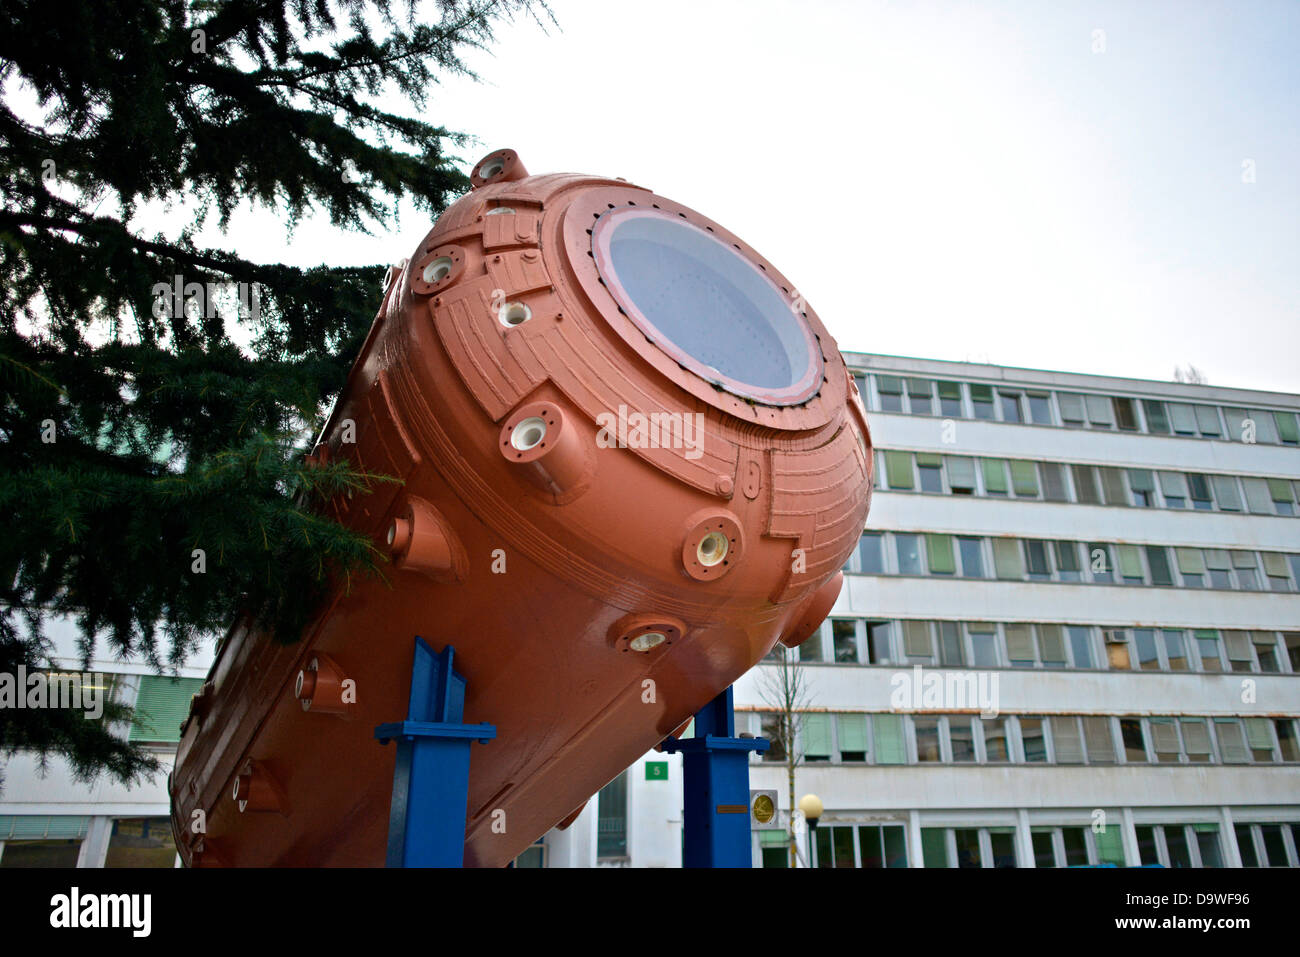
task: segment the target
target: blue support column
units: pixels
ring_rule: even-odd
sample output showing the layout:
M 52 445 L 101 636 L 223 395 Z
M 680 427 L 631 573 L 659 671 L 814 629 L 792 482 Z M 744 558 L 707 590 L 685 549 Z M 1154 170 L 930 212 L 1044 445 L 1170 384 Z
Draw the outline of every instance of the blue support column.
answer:
M 471 743 L 476 740 L 483 744 L 496 736 L 495 726 L 485 723 L 470 725 L 462 724 L 466 680 L 453 669 L 454 649 L 449 645 L 438 655 L 421 637 L 416 637 L 407 721 L 381 724 L 373 733 L 382 744 L 395 739 L 398 751 L 394 778 L 386 865 L 390 867 L 463 867 Z
M 669 737 L 661 746 L 666 753 L 682 753 L 684 766 L 684 866 L 710 868 L 728 867 L 749 868 L 752 862 L 749 798 L 749 753 L 766 751 L 771 743 L 764 738 L 739 738 L 735 736 L 733 692 L 730 686 L 696 714 L 693 738 L 681 740 Z

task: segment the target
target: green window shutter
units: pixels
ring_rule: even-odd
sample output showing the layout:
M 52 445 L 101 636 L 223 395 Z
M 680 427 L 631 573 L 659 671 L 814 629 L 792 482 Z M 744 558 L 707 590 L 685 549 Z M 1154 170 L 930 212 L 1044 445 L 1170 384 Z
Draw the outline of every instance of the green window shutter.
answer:
M 901 394 L 902 390 L 902 380 L 898 377 L 881 375 L 876 377 L 878 391 L 882 393 L 893 394 Z
M 942 467 L 942 458 L 939 454 L 918 452 L 916 455 L 916 461 L 918 466 L 923 466 Z
M 972 489 L 976 488 L 974 458 L 963 456 L 946 456 L 950 487 L 954 489 Z
M 1140 578 L 1144 577 L 1139 550 L 1135 545 L 1117 545 L 1119 567 L 1123 577 L 1133 577 Z
M 1019 496 L 1036 496 L 1038 492 L 1038 487 L 1035 463 L 1022 460 L 1012 460 L 1010 464 L 1014 491 Z
M 787 830 L 769 828 L 758 831 L 760 844 L 766 846 L 788 846 L 789 838 L 789 834 Z
M 930 636 L 930 626 L 928 621 L 907 620 L 903 622 L 904 632 L 904 647 L 905 655 L 909 657 L 922 657 L 932 655 L 933 651 Z
M 1263 479 L 1251 477 L 1243 477 L 1242 481 L 1248 509 L 1251 513 L 1262 514 L 1273 514 L 1274 510 L 1272 505 L 1273 499 L 1268 485 Z
M 1131 488 L 1136 492 L 1153 492 L 1155 488 L 1154 474 L 1151 470 L 1139 469 L 1129 469 L 1128 473 Z
M 1284 442 L 1300 443 L 1300 431 L 1297 427 L 1296 415 L 1289 412 L 1274 412 L 1273 417 L 1277 425 L 1277 432 Z
M 944 534 L 927 534 L 927 552 L 929 559 L 929 569 L 932 574 L 955 574 L 955 569 L 952 536 Z
M 1100 476 L 1105 505 L 1127 505 L 1128 501 L 1122 472 L 1118 469 L 1110 467 L 1099 467 L 1098 471 Z
M 129 738 L 133 741 L 180 742 L 180 725 L 188 715 L 192 696 L 200 691 L 204 679 L 178 678 L 174 679 L 166 676 L 142 676 Z
M 1179 547 L 1175 549 L 1179 571 L 1184 574 L 1205 574 L 1205 566 L 1202 553 L 1199 549 Z
M 940 398 L 960 401 L 961 397 L 961 387 L 960 382 L 938 381 L 938 390 Z
M 914 479 L 911 452 L 885 451 L 887 481 L 890 489 L 914 489 Z
M 1005 627 L 1005 632 L 1008 656 L 1011 661 L 1034 661 L 1033 643 L 1031 631 L 1029 624 L 1007 623 Z
M 1267 719 L 1261 718 L 1245 718 L 1245 722 L 1249 747 L 1254 750 L 1271 750 L 1273 746 L 1272 739 Z
M 1012 580 L 1022 580 L 1024 576 L 1023 563 L 1019 541 L 1015 539 L 995 538 L 993 542 L 994 563 L 997 577 L 1001 579 Z
M 1159 471 L 1161 489 L 1165 496 L 1171 496 L 1186 499 L 1188 495 L 1186 479 L 1183 473 Z
M 1273 502 L 1293 502 L 1293 495 L 1290 483 L 1284 479 L 1269 478 L 1267 482 Z
M 806 757 L 830 757 L 831 751 L 830 716 L 824 713 L 808 713 L 803 716 L 802 729 L 803 749 Z
M 1233 476 L 1217 475 L 1211 475 L 1210 479 L 1214 492 L 1214 496 L 1221 510 L 1230 511 L 1241 511 L 1242 503 L 1237 487 L 1236 480 Z
M 970 384 L 970 390 L 973 401 L 979 402 L 992 403 L 993 399 L 992 386 L 981 384 Z
M 1206 567 L 1212 570 L 1221 571 L 1231 570 L 1231 563 L 1227 551 L 1222 549 L 1206 549 L 1204 552 Z
M 838 735 L 839 747 L 840 752 L 860 752 L 865 753 L 869 751 L 867 736 L 867 725 L 866 716 L 862 714 L 837 714 L 836 719 L 836 726 Z
M 90 818 L 86 816 L 58 815 L 0 815 L 0 841 L 13 840 L 63 840 L 78 839 L 86 836 Z
M 904 746 L 902 728 L 902 716 L 895 714 L 877 714 L 872 717 L 874 760 L 877 765 L 900 765 L 906 763 L 906 751 Z
M 1119 826 L 1108 826 L 1098 831 L 1093 831 L 1096 844 L 1099 864 L 1113 864 L 1117 866 L 1125 866 L 1125 860 Z
M 1041 659 L 1045 663 L 1065 663 L 1064 637 L 1061 626 L 1056 624 L 1041 624 L 1037 626 Z
M 1003 459 L 985 458 L 981 460 L 985 486 L 987 492 L 999 492 L 1006 493 L 1008 488 L 1004 463 Z
M 1262 554 L 1264 567 L 1267 575 L 1271 577 L 1276 577 L 1287 578 L 1288 574 L 1287 563 L 1285 557 L 1282 553 L 1272 552 L 1263 552 Z

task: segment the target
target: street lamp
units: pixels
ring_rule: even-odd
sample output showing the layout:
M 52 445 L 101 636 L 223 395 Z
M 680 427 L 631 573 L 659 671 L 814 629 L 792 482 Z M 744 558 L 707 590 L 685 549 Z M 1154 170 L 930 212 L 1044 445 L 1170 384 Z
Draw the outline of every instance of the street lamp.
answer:
M 807 821 L 810 828 L 815 830 L 819 819 L 825 810 L 822 800 L 814 794 L 807 794 L 800 799 L 799 808 Z

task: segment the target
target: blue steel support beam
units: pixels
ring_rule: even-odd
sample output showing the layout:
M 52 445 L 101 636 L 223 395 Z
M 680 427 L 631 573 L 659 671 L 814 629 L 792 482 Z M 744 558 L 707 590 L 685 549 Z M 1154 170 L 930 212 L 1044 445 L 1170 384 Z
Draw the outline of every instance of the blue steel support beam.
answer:
M 422 638 L 416 636 L 408 716 L 406 721 L 386 723 L 375 728 L 374 735 L 382 743 L 397 741 L 397 750 L 386 861 L 388 867 L 463 867 L 471 743 L 476 740 L 483 744 L 497 735 L 493 725 L 485 723 L 470 725 L 462 723 L 466 681 L 453 667 L 454 649 L 449 645 L 438 655 Z
M 667 753 L 682 753 L 684 768 L 684 867 L 727 868 L 749 868 L 752 862 L 749 799 L 749 753 L 766 751 L 771 743 L 764 738 L 739 738 L 735 736 L 733 692 L 730 686 L 695 715 L 694 736 L 688 739 L 668 738 L 661 747 Z

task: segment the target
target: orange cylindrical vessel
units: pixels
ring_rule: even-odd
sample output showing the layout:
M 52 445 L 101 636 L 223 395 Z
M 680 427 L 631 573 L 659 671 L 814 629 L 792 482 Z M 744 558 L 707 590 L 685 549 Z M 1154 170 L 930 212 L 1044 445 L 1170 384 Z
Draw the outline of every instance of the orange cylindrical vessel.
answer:
M 464 722 L 491 722 L 498 736 L 472 749 L 465 864 L 503 866 L 743 674 L 778 642 L 801 642 L 830 611 L 869 508 L 873 456 L 863 407 L 833 340 L 789 280 L 739 238 L 695 211 L 623 181 L 571 174 L 529 176 L 513 151 L 497 151 L 477 164 L 471 192 L 448 209 L 409 260 L 390 270 L 382 306 L 314 455 L 349 458 L 356 466 L 402 479 L 330 504 L 340 521 L 371 536 L 392 559 L 385 578 L 341 587 L 298 643 L 285 645 L 244 622 L 232 628 L 183 734 L 171 783 L 174 827 L 183 859 L 191 865 L 381 865 L 384 860 L 395 754 L 374 740 L 374 726 L 406 716 L 414 636 L 456 649 L 456 666 L 467 681 Z M 240 812 L 234 781 L 251 767 L 274 788 L 276 815 Z

